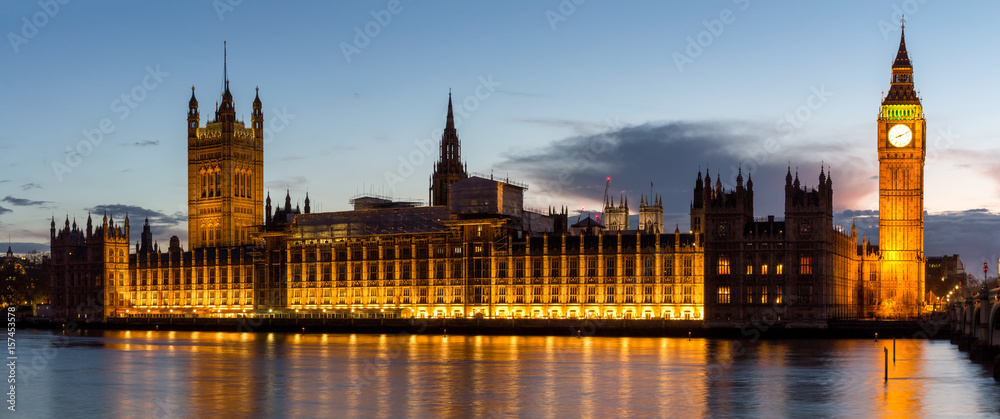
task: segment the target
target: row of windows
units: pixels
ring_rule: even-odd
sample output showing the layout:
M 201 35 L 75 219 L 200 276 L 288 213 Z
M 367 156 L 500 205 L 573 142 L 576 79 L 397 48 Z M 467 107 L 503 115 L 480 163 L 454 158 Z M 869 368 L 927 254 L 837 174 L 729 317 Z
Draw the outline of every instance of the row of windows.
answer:
M 230 270 L 225 268 L 217 269 L 186 269 L 142 270 L 137 273 L 137 277 L 128 276 L 124 271 L 108 272 L 107 285 L 109 287 L 129 285 L 133 286 L 160 285 L 182 285 L 201 284 L 252 283 L 252 267 L 234 267 Z M 126 276 L 131 277 L 126 280 Z
M 116 302 L 118 307 L 152 306 L 169 305 L 179 306 L 188 305 L 253 305 L 252 291 L 247 290 L 243 291 L 192 291 L 121 293 L 108 293 L 107 301 Z
M 755 266 L 751 260 L 746 260 L 744 272 L 748 275 L 758 274 L 763 275 L 771 275 L 769 274 L 782 275 L 785 273 L 783 263 L 778 263 L 772 266 L 766 263 Z M 717 260 L 716 269 L 716 273 L 720 275 L 730 275 L 733 271 L 729 257 L 725 255 L 720 255 Z M 800 256 L 799 261 L 799 273 L 804 275 L 813 274 L 813 259 L 809 256 Z
M 786 286 L 779 285 L 773 286 L 762 285 L 760 286 L 744 286 L 742 300 L 738 300 L 733 297 L 739 297 L 734 294 L 735 288 L 728 286 L 721 286 L 717 287 L 715 295 L 715 302 L 719 304 L 729 304 L 740 302 L 747 304 L 781 304 L 785 303 Z M 816 301 L 813 285 L 809 284 L 797 284 L 792 286 L 788 286 L 789 296 L 793 299 L 792 303 L 805 304 L 810 304 Z

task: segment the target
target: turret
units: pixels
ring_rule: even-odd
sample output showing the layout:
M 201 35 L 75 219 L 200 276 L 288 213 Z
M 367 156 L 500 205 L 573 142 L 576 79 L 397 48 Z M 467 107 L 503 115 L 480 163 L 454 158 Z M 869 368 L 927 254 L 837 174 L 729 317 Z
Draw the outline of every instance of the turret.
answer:
M 189 102 L 188 125 L 188 136 L 189 140 L 197 138 L 197 133 L 200 123 L 200 118 L 198 108 L 198 102 L 195 96 L 195 87 L 192 85 L 192 95 Z
M 311 211 L 310 204 L 310 200 L 307 191 L 306 194 L 304 201 L 304 213 L 308 215 Z
M 449 201 L 449 193 L 450 185 L 456 182 L 467 178 L 467 172 L 461 160 L 461 145 L 455 125 L 451 95 L 449 91 L 448 106 L 446 120 L 446 125 L 441 137 L 439 160 L 434 164 L 429 191 L 430 204 L 434 206 L 447 205 Z
M 272 212 L 271 199 L 268 192 L 267 194 L 265 208 L 265 224 L 270 224 L 271 218 L 273 213 Z
M 262 141 L 263 139 L 263 121 L 262 104 L 259 95 L 259 87 L 255 89 L 255 98 L 252 105 L 253 109 L 251 119 L 255 139 Z
M 144 222 L 143 229 L 141 235 L 141 244 L 139 247 L 138 252 L 148 252 L 152 250 L 152 236 L 149 221 L 147 216 Z

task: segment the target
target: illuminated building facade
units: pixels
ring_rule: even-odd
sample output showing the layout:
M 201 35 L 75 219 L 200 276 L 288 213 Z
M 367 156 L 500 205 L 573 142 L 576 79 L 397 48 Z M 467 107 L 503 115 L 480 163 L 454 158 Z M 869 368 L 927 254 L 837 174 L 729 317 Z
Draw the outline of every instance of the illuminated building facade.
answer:
M 710 174 L 702 180 L 700 172 L 695 186 L 693 207 L 701 209 L 705 222 L 706 298 L 706 319 L 716 323 L 753 321 L 818 321 L 859 317 L 858 296 L 864 285 L 858 280 L 859 263 L 856 229 L 853 225 L 849 233 L 833 225 L 833 181 L 821 168 L 816 188 L 802 186 L 796 172 L 794 179 L 790 169 L 786 175 L 784 221 L 772 216 L 759 220 L 753 216 L 753 182 L 750 178 L 744 186 L 742 173 L 738 173 L 736 189 L 726 191 L 719 180 L 712 186 Z
M 923 197 L 926 125 L 920 99 L 914 89 L 913 70 L 906 48 L 904 32 L 901 36 L 899 49 L 892 67 L 891 87 L 882 102 L 878 120 L 879 201 L 879 235 L 881 259 L 880 288 L 876 298 L 886 314 L 910 317 L 918 315 L 923 304 L 925 257 L 923 250 Z
M 603 224 L 589 217 L 570 226 L 565 208 L 542 213 L 523 210 L 525 185 L 468 174 L 461 160 L 450 97 L 440 155 L 430 179 L 430 206 L 370 196 L 355 197 L 352 211 L 313 213 L 306 195 L 304 209 L 292 208 L 290 193 L 276 209 L 263 192 L 263 121 L 259 96 L 255 98 L 250 128 L 237 121 L 227 81 L 214 121 L 200 128 L 197 101 L 192 93 L 188 117 L 189 249 L 183 250 L 175 236 L 164 251 L 155 243 L 147 220 L 134 254 L 130 255 L 128 218 L 123 229 L 107 221 L 95 232 L 66 227 L 58 232 L 52 223 L 53 306 L 57 316 L 73 316 L 71 307 L 85 300 L 99 300 L 105 316 L 221 316 L 260 314 L 287 316 L 376 317 L 690 318 L 719 322 L 763 320 L 816 321 L 847 318 L 908 317 L 918 315 L 923 283 L 922 195 L 925 127 L 920 102 L 913 91 L 912 71 L 902 38 L 890 88 L 879 115 L 880 248 L 833 224 L 833 181 L 822 167 L 815 188 L 804 187 L 790 169 L 786 176 L 784 219 L 753 217 L 753 182 L 739 174 L 734 190 L 723 190 L 720 179 L 698 173 L 691 204 L 689 233 L 664 233 L 662 198 L 641 196 L 637 228 L 631 229 L 627 197 L 605 203 Z
M 66 319 L 98 319 L 114 315 L 114 304 L 125 304 L 124 295 L 116 295 L 112 290 L 129 282 L 132 278 L 129 260 L 129 220 L 127 214 L 122 225 L 118 225 L 105 214 L 101 225 L 94 229 L 90 215 L 85 229 L 79 228 L 74 220 L 71 227 L 68 217 L 63 228 L 57 230 L 54 218 L 51 222 L 50 235 L 52 268 L 50 293 L 54 317 Z
M 253 101 L 250 128 L 237 120 L 233 97 L 230 91 L 228 78 L 224 75 L 224 92 L 213 119 L 201 128 L 197 101 L 193 86 L 188 113 L 188 241 L 192 249 L 237 246 L 251 244 L 249 232 L 263 220 L 263 121 L 262 104 L 258 94 Z

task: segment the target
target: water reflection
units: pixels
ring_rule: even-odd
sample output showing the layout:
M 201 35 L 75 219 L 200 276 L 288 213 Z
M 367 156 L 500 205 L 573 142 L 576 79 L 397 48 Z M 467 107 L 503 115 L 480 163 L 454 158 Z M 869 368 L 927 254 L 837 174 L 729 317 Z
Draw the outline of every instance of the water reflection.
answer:
M 855 340 L 750 342 L 697 339 L 400 335 L 277 334 L 135 331 L 88 332 L 59 341 L 44 332 L 24 331 L 20 340 L 22 382 L 18 394 L 18 409 L 32 416 L 326 416 L 521 417 L 726 416 L 798 417 L 819 416 L 984 416 L 1000 414 L 1000 388 L 983 367 L 972 364 L 948 342 L 897 341 L 895 362 L 891 362 L 892 341 Z M 54 353 L 40 368 L 30 368 L 31 354 Z M 883 380 L 884 346 L 890 348 L 889 381 Z

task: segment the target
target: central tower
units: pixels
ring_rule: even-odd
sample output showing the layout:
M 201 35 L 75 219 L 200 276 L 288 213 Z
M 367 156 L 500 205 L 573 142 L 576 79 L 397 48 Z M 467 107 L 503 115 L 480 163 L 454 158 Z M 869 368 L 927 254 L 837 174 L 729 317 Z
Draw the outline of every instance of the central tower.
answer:
M 879 237 L 881 261 L 880 289 L 875 291 L 881 308 L 887 309 L 881 314 L 908 317 L 917 316 L 922 303 L 924 278 L 923 201 L 926 125 L 920 99 L 914 89 L 913 69 L 906 50 L 905 33 L 902 33 L 898 52 L 892 67 L 891 86 L 881 105 L 878 124 L 879 192 Z
M 237 121 L 224 58 L 224 89 L 221 99 L 221 104 L 217 103 L 215 118 L 203 127 L 199 127 L 198 103 L 192 86 L 192 96 L 189 103 L 188 124 L 188 238 L 190 248 L 221 247 L 251 244 L 249 228 L 263 223 L 263 118 L 259 93 L 252 104 L 251 127 L 246 127 L 242 121 Z
M 430 205 L 435 206 L 448 205 L 450 185 L 468 177 L 465 167 L 461 161 L 460 148 L 460 143 L 455 125 L 452 104 L 451 94 L 449 91 L 449 97 L 446 124 L 441 140 L 439 161 L 435 163 L 429 193 Z

